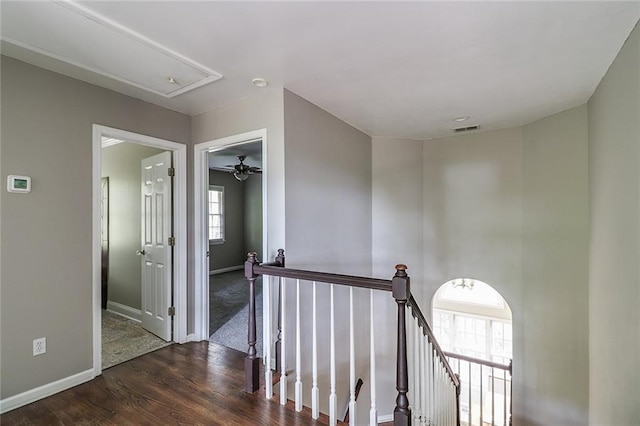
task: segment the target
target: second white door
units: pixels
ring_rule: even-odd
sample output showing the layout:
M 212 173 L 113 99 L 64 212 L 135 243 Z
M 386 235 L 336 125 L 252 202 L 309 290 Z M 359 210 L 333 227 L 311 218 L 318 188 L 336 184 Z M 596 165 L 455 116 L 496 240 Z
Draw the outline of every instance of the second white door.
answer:
M 171 304 L 172 286 L 172 245 L 170 241 L 172 234 L 172 181 L 170 176 L 172 153 L 167 151 L 142 160 L 141 165 L 141 222 L 141 250 L 137 253 L 141 255 L 142 273 L 142 327 L 168 342 L 172 339 L 172 317 L 169 312 Z

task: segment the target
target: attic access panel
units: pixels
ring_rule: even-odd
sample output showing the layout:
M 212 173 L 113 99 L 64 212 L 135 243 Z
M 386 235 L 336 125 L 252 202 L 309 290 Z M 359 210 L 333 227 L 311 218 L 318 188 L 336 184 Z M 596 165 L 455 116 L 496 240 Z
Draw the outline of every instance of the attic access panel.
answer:
M 2 39 L 7 42 L 125 83 L 167 98 L 171 98 L 222 78 L 222 75 L 195 62 L 151 40 L 76 3 L 66 2 L 9 2 L 3 4 Z

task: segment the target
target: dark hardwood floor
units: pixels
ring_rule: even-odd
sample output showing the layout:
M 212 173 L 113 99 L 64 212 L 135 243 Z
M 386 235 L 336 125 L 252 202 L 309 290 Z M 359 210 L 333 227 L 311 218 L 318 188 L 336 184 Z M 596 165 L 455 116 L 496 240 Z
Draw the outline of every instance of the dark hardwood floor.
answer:
M 0 418 L 1 425 L 204 425 L 328 425 L 326 415 L 315 421 L 310 418 L 310 410 L 306 409 L 301 413 L 296 413 L 290 404 L 283 406 L 264 398 L 264 393 L 246 394 L 243 389 L 244 381 L 244 353 L 208 342 L 198 342 L 166 347 L 103 371 L 102 375 L 91 381 L 47 398 L 3 414 Z

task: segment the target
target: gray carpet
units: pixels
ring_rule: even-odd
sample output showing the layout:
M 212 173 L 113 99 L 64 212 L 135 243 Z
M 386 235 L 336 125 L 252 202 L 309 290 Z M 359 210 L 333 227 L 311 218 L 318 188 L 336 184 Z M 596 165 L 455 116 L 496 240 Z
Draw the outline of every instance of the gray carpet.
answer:
M 105 369 L 137 357 L 172 344 L 163 340 L 144 329 L 140 323 L 128 319 L 108 311 L 102 309 L 102 368 Z
M 248 350 L 248 299 L 249 295 L 248 284 L 243 271 L 235 271 L 226 273 L 210 276 L 210 341 L 244 352 Z M 262 276 L 256 280 L 256 292 L 257 342 L 256 346 L 259 356 L 262 356 Z

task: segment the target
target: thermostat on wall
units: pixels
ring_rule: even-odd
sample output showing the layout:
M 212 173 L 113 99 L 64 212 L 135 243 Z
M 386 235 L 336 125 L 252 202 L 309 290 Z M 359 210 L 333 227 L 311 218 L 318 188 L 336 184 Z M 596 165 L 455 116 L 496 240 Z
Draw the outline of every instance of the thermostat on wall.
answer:
M 31 178 L 27 176 L 9 175 L 7 179 L 7 188 L 8 192 L 21 193 L 29 193 L 31 190 Z

